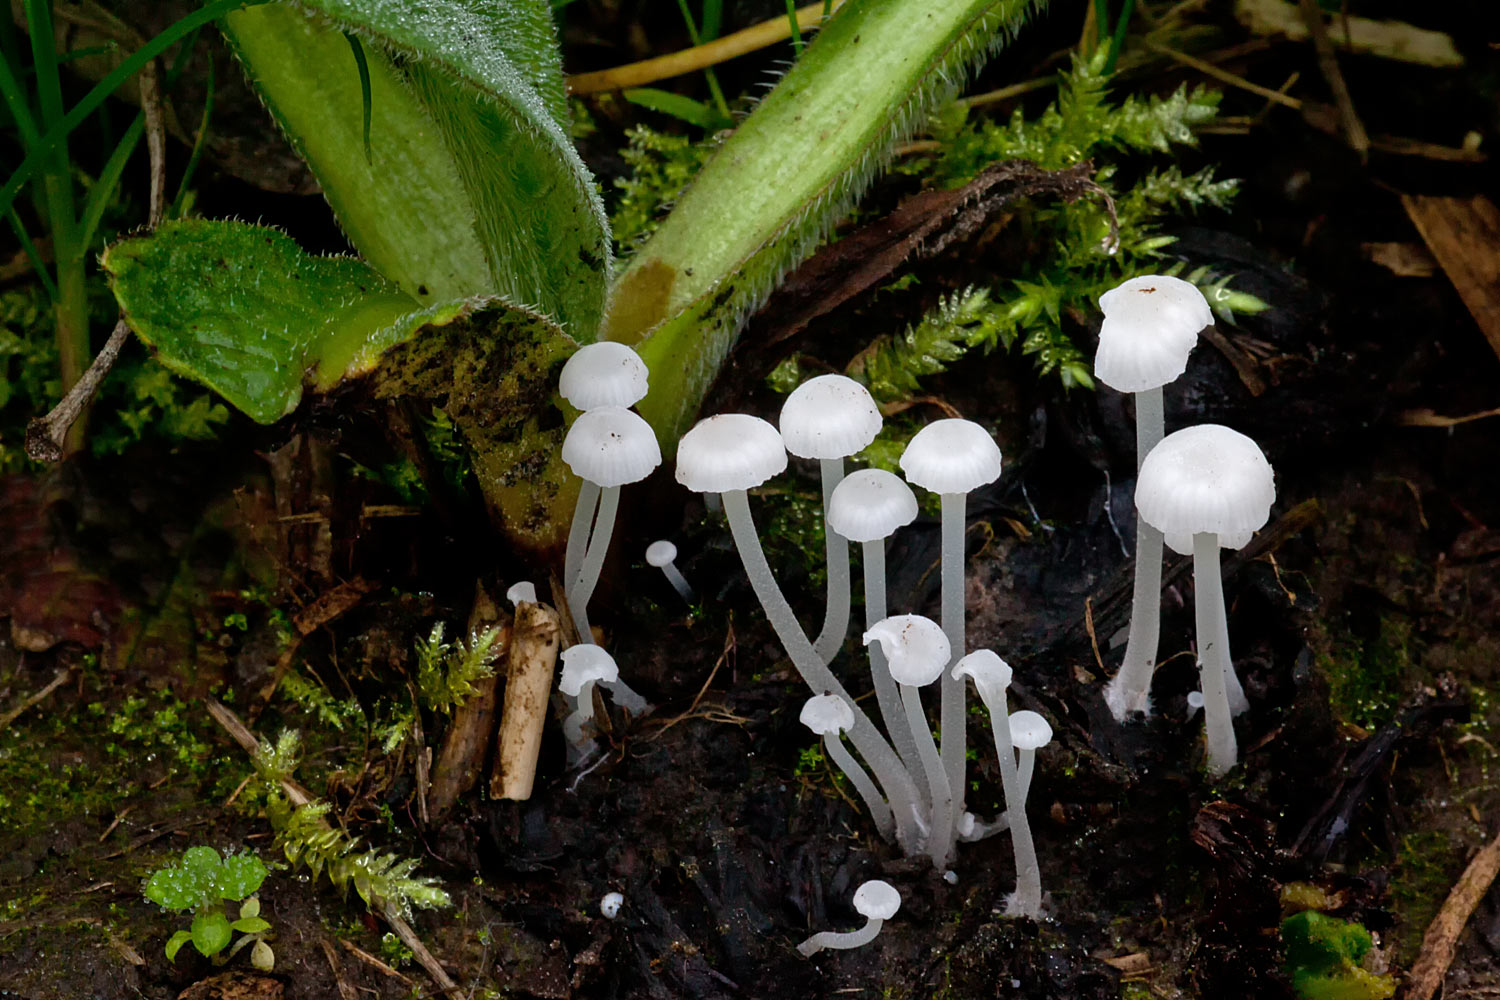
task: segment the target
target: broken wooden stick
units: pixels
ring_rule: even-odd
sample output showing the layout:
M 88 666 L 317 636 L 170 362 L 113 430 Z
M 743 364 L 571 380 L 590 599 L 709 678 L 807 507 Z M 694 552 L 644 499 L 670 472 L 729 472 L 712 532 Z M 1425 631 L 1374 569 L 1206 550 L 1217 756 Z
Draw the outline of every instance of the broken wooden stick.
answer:
M 1459 937 L 1473 912 L 1487 893 L 1500 871 L 1500 837 L 1496 837 L 1473 858 L 1456 883 L 1424 935 L 1421 951 L 1408 976 L 1405 997 L 1409 1000 L 1430 1000 L 1441 985 L 1455 954 Z
M 543 729 L 547 715 L 554 671 L 560 645 L 561 624 L 558 612 L 547 605 L 522 602 L 517 605 L 509 651 L 507 679 L 498 739 L 498 750 L 490 786 L 490 797 L 496 799 L 526 800 L 531 796 Z
M 485 756 L 495 729 L 499 679 L 497 673 L 473 682 L 477 692 L 455 710 L 432 773 L 427 807 L 432 822 L 441 822 L 462 796 L 474 788 L 483 772 Z M 492 598 L 482 587 L 476 587 L 476 595 L 469 619 L 469 634 L 474 636 L 497 624 L 501 613 Z M 511 622 L 499 623 L 500 632 L 492 648 L 497 662 L 507 662 L 513 627 Z

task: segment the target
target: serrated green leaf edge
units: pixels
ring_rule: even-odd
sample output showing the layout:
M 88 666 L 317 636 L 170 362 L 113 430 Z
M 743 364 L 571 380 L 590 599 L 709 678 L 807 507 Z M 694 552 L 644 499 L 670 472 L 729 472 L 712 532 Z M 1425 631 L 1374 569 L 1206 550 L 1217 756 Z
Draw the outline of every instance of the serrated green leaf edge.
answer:
M 483 6 L 475 0 L 430 0 L 415 17 L 409 4 L 387 0 L 301 0 L 238 11 L 225 19 L 225 31 L 269 107 L 313 170 L 349 237 L 376 268 L 416 298 L 429 301 L 493 294 L 544 312 L 583 342 L 596 337 L 613 258 L 607 220 L 591 177 L 571 143 L 550 21 L 534 0 Z M 363 107 L 358 71 L 341 35 L 347 30 L 365 41 L 371 88 L 373 163 L 362 157 Z

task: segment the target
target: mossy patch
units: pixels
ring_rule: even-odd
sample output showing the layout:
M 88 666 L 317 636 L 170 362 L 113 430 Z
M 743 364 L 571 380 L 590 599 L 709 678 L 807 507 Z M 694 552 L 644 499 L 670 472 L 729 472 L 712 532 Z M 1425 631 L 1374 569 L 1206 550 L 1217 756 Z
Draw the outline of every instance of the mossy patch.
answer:
M 1448 832 L 1441 830 L 1418 830 L 1403 835 L 1397 851 L 1397 860 L 1391 873 L 1390 896 L 1398 921 L 1397 958 L 1402 965 L 1409 965 L 1419 952 L 1423 933 L 1437 913 L 1457 874 L 1456 865 L 1463 855 Z
M 1328 651 L 1319 655 L 1318 666 L 1328 681 L 1331 705 L 1337 717 L 1365 728 L 1372 728 L 1391 720 L 1415 660 L 1416 644 L 1409 621 L 1394 614 L 1381 617 L 1373 635 L 1363 638 L 1350 634 L 1333 637 Z

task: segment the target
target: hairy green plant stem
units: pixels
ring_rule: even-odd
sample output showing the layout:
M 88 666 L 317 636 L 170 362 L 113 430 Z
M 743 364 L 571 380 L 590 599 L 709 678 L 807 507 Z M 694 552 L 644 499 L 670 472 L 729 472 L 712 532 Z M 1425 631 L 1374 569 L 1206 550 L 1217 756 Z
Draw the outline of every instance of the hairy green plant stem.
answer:
M 932 108 L 951 95 L 970 69 L 1044 0 L 958 0 L 941 4 L 915 0 L 851 0 L 832 17 L 784 78 L 718 151 L 613 287 L 603 336 L 635 345 L 653 372 L 653 392 L 638 406 L 668 447 L 686 429 L 729 351 L 745 316 L 768 294 L 780 277 L 809 254 L 885 163 L 894 144 L 907 136 Z

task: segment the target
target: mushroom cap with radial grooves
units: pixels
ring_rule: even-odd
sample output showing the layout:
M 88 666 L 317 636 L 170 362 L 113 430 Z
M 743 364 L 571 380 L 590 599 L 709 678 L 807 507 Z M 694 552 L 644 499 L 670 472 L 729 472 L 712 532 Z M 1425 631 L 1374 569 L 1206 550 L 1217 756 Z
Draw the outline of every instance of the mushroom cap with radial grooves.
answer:
M 1010 718 L 1011 742 L 1019 750 L 1033 750 L 1041 748 L 1049 743 L 1053 735 L 1051 727 L 1040 714 L 1029 710 L 1023 710 L 1012 714 Z
M 662 457 L 654 432 L 648 423 L 634 412 L 619 406 L 608 405 L 594 408 L 582 413 L 569 429 L 562 448 L 562 458 L 579 477 L 607 488 L 617 487 L 644 479 L 661 463 Z
M 888 920 L 899 910 L 901 903 L 900 892 L 884 880 L 872 880 L 864 883 L 856 890 L 853 899 L 853 908 L 861 915 L 869 919 Z
M 654 567 L 661 568 L 674 562 L 679 551 L 673 542 L 664 539 L 652 542 L 645 551 L 645 559 L 648 564 Z
M 908 485 L 893 473 L 876 469 L 866 469 L 849 474 L 832 490 L 827 513 L 828 526 L 848 540 L 861 543 L 887 538 L 898 528 L 911 523 L 917 516 L 919 507 L 916 497 Z
M 646 364 L 633 349 L 621 342 L 602 341 L 582 346 L 565 363 L 559 378 L 559 393 L 574 407 L 586 411 L 605 405 L 628 407 L 640 401 L 647 394 L 649 373 Z
M 747 414 L 718 414 L 700 421 L 680 439 L 677 452 L 676 480 L 685 487 L 698 493 L 720 493 L 735 490 L 747 490 L 760 485 L 787 468 L 787 454 L 779 433 L 769 422 Z
M 836 735 L 853 727 L 855 719 L 852 709 L 844 699 L 830 693 L 811 697 L 805 702 L 799 717 L 799 721 L 817 735 Z
M 1138 392 L 1166 385 L 1185 372 L 1188 357 L 1197 342 L 1199 332 L 1212 322 L 1212 311 L 1202 293 L 1191 283 L 1171 276 L 1147 275 L 1132 278 L 1100 296 L 1099 305 L 1104 314 L 1095 361 L 1095 376 L 1107 385 L 1121 392 Z
M 827 374 L 812 378 L 799 386 L 787 397 L 780 414 L 779 427 L 787 450 L 793 455 L 807 459 L 837 459 L 852 456 L 869 445 L 880 432 L 883 421 L 878 408 L 869 391 L 860 383 L 844 375 Z
M 1216 533 L 1221 547 L 1241 548 L 1266 521 L 1275 498 L 1274 474 L 1262 451 L 1251 438 L 1222 425 L 1204 424 L 1177 431 L 1165 437 L 1147 456 L 1141 467 L 1135 492 L 1138 512 L 1146 522 L 1161 531 L 1167 544 L 1176 552 L 1191 553 L 1193 534 Z
M 864 645 L 879 641 L 891 674 L 898 683 L 918 687 L 925 686 L 940 677 L 951 657 L 951 645 L 940 625 L 927 617 L 916 615 L 895 615 L 880 620 L 863 634 Z
M 970 653 L 958 660 L 950 674 L 956 679 L 972 678 L 977 689 L 982 692 L 999 693 L 1009 687 L 1013 678 L 1012 668 L 993 650 L 981 649 Z
M 612 656 L 601 647 L 593 644 L 577 644 L 566 649 L 560 654 L 564 665 L 559 678 L 559 690 L 571 697 L 578 697 L 586 683 L 599 681 L 610 682 L 617 681 L 619 674 L 618 667 Z
M 1001 475 L 1002 461 L 1000 450 L 988 432 L 978 424 L 964 419 L 947 418 L 935 421 L 922 428 L 909 442 L 899 461 L 900 467 L 909 483 L 939 494 L 964 494 L 996 480 Z

